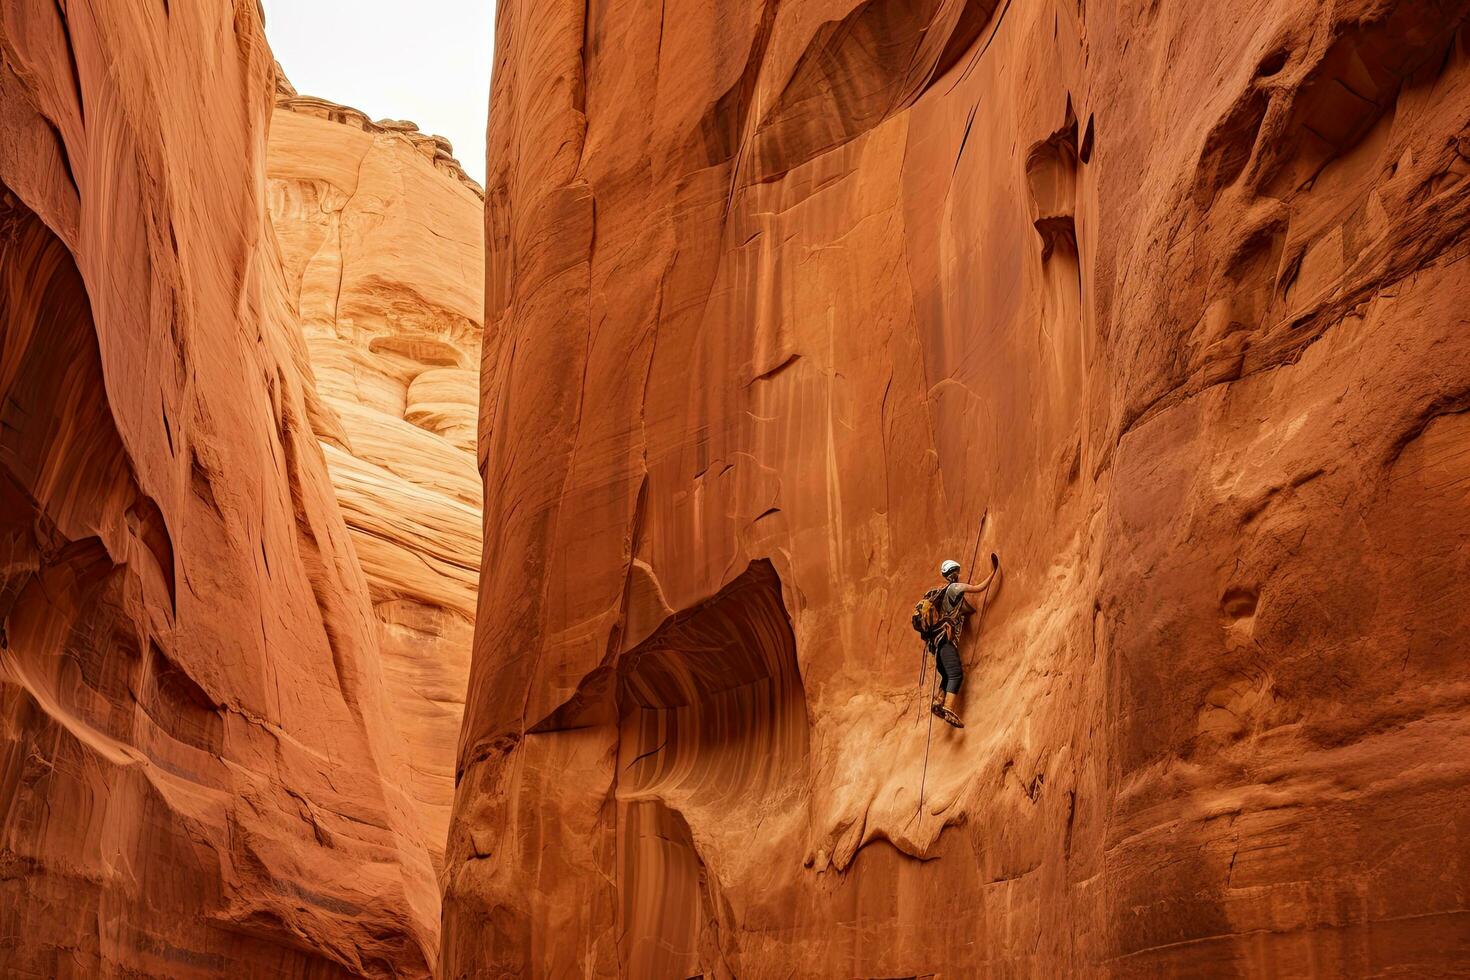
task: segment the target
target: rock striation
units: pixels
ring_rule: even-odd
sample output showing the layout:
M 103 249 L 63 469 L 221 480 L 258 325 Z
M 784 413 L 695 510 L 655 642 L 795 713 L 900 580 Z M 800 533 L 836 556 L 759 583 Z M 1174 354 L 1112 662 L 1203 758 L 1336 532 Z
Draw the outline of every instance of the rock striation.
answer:
M 445 874 L 441 976 L 1450 976 L 1470 957 L 1470 692 L 1463 675 L 1470 614 L 1470 35 L 1466 0 L 1097 4 L 956 0 L 756 0 L 589 4 L 500 4 L 486 184 L 487 280 L 479 454 L 486 490 L 484 572 Z M 928 726 L 909 611 L 946 556 L 971 564 L 995 549 L 1003 578 L 965 646 L 964 732 Z
M 483 296 L 483 195 L 449 154 L 447 141 L 419 135 L 411 124 L 373 125 L 358 111 L 297 95 L 283 80 L 271 128 L 267 185 L 270 215 L 283 258 L 287 292 L 298 314 L 322 406 L 319 436 L 342 513 L 368 583 L 382 652 L 389 712 L 408 747 L 410 787 L 436 867 L 442 858 L 453 794 L 453 764 L 468 672 L 479 570 L 481 486 L 474 459 Z
M 381 660 L 373 604 L 384 604 L 354 549 L 317 435 L 350 429 L 318 391 L 266 210 L 266 157 L 275 75 L 256 4 L 0 2 L 0 6 L 0 774 L 0 971 L 9 976 L 425 977 L 433 968 L 439 900 L 421 823 L 422 800 L 385 694 L 403 686 Z M 456 386 L 427 378 L 413 400 L 435 431 L 464 442 Z M 457 581 L 458 566 L 424 582 Z

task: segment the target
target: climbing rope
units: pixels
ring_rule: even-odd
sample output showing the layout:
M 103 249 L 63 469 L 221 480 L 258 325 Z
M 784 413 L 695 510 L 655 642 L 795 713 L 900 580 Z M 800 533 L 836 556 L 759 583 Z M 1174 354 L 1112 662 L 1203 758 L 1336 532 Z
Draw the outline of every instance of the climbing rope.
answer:
M 976 619 L 974 635 L 978 638 L 982 634 L 985 611 L 988 605 L 988 597 L 995 583 L 995 578 L 998 574 L 999 566 L 998 556 L 992 553 L 992 571 L 990 580 L 987 584 Z
M 926 744 L 921 782 L 916 818 L 922 825 L 922 806 L 927 774 L 927 763 L 929 755 L 930 743 L 932 737 L 933 711 L 928 712 L 929 716 L 928 729 L 926 733 Z M 930 697 L 937 696 L 939 676 L 936 669 L 935 680 L 935 692 Z

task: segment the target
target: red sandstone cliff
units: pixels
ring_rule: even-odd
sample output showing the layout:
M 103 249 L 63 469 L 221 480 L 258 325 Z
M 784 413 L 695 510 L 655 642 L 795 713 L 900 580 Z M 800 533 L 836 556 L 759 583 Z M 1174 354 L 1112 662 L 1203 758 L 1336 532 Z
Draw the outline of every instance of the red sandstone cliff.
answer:
M 265 155 L 275 75 L 255 4 L 6 2 L 0 2 L 0 634 L 0 970 L 8 976 L 427 976 L 439 903 L 396 726 L 388 712 L 369 588 L 334 495 L 316 433 L 328 427 L 265 211 Z
M 487 554 L 446 875 L 443 976 L 1446 975 L 1470 960 L 1470 693 L 1464 681 L 1470 611 L 1470 265 L 1470 53 L 1464 0 L 1075 3 L 968 0 L 669 0 L 664 4 L 500 3 L 487 191 L 487 315 L 480 439 Z M 966 642 L 965 732 L 935 731 L 922 810 L 916 813 L 926 730 L 908 611 L 945 556 L 969 561 L 986 510 L 982 551 L 1000 550 L 1007 569 L 980 636 Z
M 369 586 L 385 668 L 386 702 L 408 749 L 410 791 L 420 815 L 425 841 L 436 865 L 441 861 L 453 791 L 453 763 L 469 663 L 481 539 L 480 486 L 474 456 L 483 296 L 483 196 L 449 154 L 446 141 L 417 133 L 409 123 L 373 124 L 362 112 L 283 91 L 271 125 L 268 165 L 270 217 L 282 251 L 287 289 L 298 314 L 328 424 L 318 430 L 336 494 Z

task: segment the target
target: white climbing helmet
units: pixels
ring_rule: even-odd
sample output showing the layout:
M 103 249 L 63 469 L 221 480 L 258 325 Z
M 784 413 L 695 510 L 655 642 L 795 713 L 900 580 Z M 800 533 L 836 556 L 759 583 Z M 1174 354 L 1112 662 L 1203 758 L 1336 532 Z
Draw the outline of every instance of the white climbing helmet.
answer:
M 959 562 L 952 560 L 945 560 L 941 565 L 941 575 L 946 577 L 953 573 L 957 573 L 961 567 Z

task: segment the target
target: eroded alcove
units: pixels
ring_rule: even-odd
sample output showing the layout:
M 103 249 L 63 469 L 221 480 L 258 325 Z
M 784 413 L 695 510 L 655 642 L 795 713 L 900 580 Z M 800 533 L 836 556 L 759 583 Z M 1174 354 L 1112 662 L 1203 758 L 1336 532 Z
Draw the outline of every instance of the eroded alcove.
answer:
M 808 723 L 794 635 L 782 600 L 779 577 L 769 561 L 757 561 L 711 600 L 673 616 L 620 662 L 618 682 L 617 840 L 622 959 L 634 976 L 686 976 L 706 971 L 721 958 L 721 899 L 717 880 L 701 854 L 698 842 L 701 817 L 727 820 L 744 812 L 752 827 L 763 809 L 788 806 L 807 769 Z
M 807 721 L 793 633 L 781 598 L 779 579 L 769 562 L 757 561 L 710 601 L 675 616 L 624 658 L 619 671 L 620 800 L 660 798 L 696 806 L 718 805 L 772 791 L 804 768 L 807 749 Z
M 616 766 L 609 817 L 615 821 L 616 867 L 608 869 L 616 887 L 620 960 L 627 976 L 723 975 L 719 965 L 729 959 L 733 920 L 720 893 L 720 875 L 703 843 L 789 816 L 805 791 L 810 727 L 793 630 L 782 599 L 780 578 L 769 561 L 757 560 L 713 597 L 668 617 L 645 641 L 585 679 L 572 699 L 531 731 L 532 737 L 598 726 L 617 726 Z

